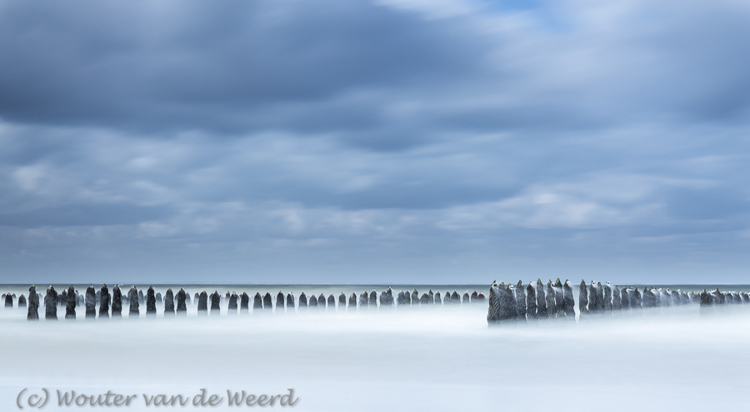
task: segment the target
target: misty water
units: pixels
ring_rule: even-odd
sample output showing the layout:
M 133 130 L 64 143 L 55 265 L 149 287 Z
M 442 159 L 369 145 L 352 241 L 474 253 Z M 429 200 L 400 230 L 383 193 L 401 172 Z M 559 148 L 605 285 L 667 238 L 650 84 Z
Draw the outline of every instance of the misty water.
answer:
M 117 410 L 200 409 L 192 406 L 166 408 L 145 407 L 141 394 L 196 395 L 202 388 L 226 398 L 227 390 L 269 395 L 286 394 L 291 387 L 299 400 L 293 410 L 314 411 L 572 410 L 577 411 L 624 410 L 702 410 L 745 406 L 745 391 L 750 383 L 750 305 L 731 305 L 703 310 L 694 305 L 635 310 L 585 317 L 577 321 L 552 319 L 487 327 L 487 305 L 420 306 L 359 310 L 253 311 L 249 314 L 226 315 L 227 300 L 223 300 L 221 316 L 196 316 L 196 303 L 191 300 L 187 317 L 163 318 L 161 304 L 156 317 L 145 317 L 145 304 L 138 319 L 129 318 L 124 304 L 122 319 L 83 320 L 84 308 L 79 306 L 77 321 L 64 320 L 64 308 L 58 308 L 59 321 L 27 322 L 25 309 L 0 309 L 0 397 L 2 410 L 16 410 L 15 401 L 20 390 L 38 391 L 43 388 L 97 395 L 108 391 L 139 396 L 130 407 Z M 272 293 L 334 294 L 381 290 L 386 286 L 256 286 L 185 286 L 191 297 L 200 290 Z M 394 294 L 401 290 L 466 291 L 479 290 L 487 294 L 487 285 L 406 285 L 394 287 Z M 28 293 L 28 286 L 0 285 L 1 292 Z M 55 394 L 45 410 L 79 409 L 75 407 L 58 408 Z M 750 291 L 749 286 L 721 286 L 721 290 Z M 226 406 L 226 400 L 213 410 L 249 408 Z M 704 286 L 680 286 L 682 290 L 702 290 Z M 163 295 L 167 286 L 154 288 Z M 80 293 L 88 285 L 77 285 Z

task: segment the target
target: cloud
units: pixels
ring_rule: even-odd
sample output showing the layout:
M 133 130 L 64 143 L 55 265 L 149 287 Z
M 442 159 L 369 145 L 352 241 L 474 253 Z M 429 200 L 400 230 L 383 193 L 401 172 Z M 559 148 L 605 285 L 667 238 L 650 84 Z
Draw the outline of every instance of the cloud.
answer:
M 578 0 L 559 2 L 389 1 L 335 2 L 227 2 L 186 5 L 176 2 L 83 2 L 37 6 L 20 2 L 0 1 L 0 170 L 0 269 L 26 276 L 74 275 L 91 276 L 118 265 L 118 276 L 157 272 L 166 279 L 202 279 L 209 273 L 224 281 L 458 281 L 485 282 L 499 270 L 536 277 L 540 271 L 598 275 L 602 269 L 626 280 L 683 280 L 685 272 L 699 280 L 708 268 L 720 280 L 733 281 L 747 260 L 748 196 L 743 177 L 748 174 L 748 59 L 743 40 L 749 36 L 750 7 L 740 1 L 718 1 L 710 5 L 641 1 L 625 3 Z

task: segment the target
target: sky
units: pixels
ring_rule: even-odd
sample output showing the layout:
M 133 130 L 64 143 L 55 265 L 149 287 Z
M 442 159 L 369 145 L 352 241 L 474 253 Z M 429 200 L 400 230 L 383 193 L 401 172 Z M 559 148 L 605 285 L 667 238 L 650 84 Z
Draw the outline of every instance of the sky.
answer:
M 607 280 L 617 283 L 750 283 L 750 199 L 748 191 L 750 132 L 750 3 L 743 1 L 603 0 L 521 1 L 406 0 L 244 1 L 195 2 L 127 0 L 36 3 L 0 0 L 0 282 L 325 283 L 486 283 L 498 280 L 563 278 Z

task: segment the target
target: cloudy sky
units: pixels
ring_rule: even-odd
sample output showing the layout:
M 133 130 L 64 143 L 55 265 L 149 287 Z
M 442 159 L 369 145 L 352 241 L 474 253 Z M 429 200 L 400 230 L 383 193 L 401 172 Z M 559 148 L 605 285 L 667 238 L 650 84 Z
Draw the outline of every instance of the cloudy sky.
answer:
M 546 0 L 226 1 L 217 2 L 123 1 L 30 2 L 1 0 L 0 11 L 0 281 L 330 283 L 487 283 L 495 279 L 584 278 L 626 283 L 747 283 L 750 264 L 750 134 L 750 4 L 745 0 L 700 2 L 661 0 Z

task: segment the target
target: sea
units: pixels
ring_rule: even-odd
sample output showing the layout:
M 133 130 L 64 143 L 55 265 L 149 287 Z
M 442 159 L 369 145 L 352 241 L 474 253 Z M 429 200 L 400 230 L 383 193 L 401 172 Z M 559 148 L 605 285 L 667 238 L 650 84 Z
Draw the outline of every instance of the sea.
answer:
M 128 317 L 126 304 L 121 319 L 85 319 L 81 307 L 75 320 L 64 320 L 64 308 L 58 308 L 59 321 L 27 321 L 25 309 L 0 307 L 0 410 L 36 410 L 45 398 L 44 410 L 189 410 L 290 409 L 302 411 L 543 411 L 547 410 L 576 411 L 691 411 L 746 407 L 750 375 L 750 304 L 706 309 L 691 305 L 624 311 L 579 317 L 537 320 L 488 326 L 486 304 L 424 305 L 390 308 L 260 311 L 227 315 L 225 298 L 219 315 L 197 316 L 193 300 L 186 317 L 164 317 L 160 305 L 156 317 L 146 317 L 144 304 L 138 317 Z M 389 286 L 395 291 L 426 291 L 489 292 L 486 285 L 154 285 L 156 292 L 183 288 L 193 296 L 197 292 L 269 293 L 275 298 L 277 292 L 333 295 L 382 291 Z M 686 291 L 709 289 L 750 291 L 750 285 L 653 285 Z M 0 285 L 1 293 L 28 294 L 28 285 Z M 118 394 L 130 404 L 113 405 Z M 82 294 L 88 285 L 74 285 Z M 70 285 L 54 284 L 58 292 Z M 36 285 L 42 294 L 48 285 Z M 125 294 L 131 285 L 119 285 Z M 150 285 L 135 285 L 145 291 Z

